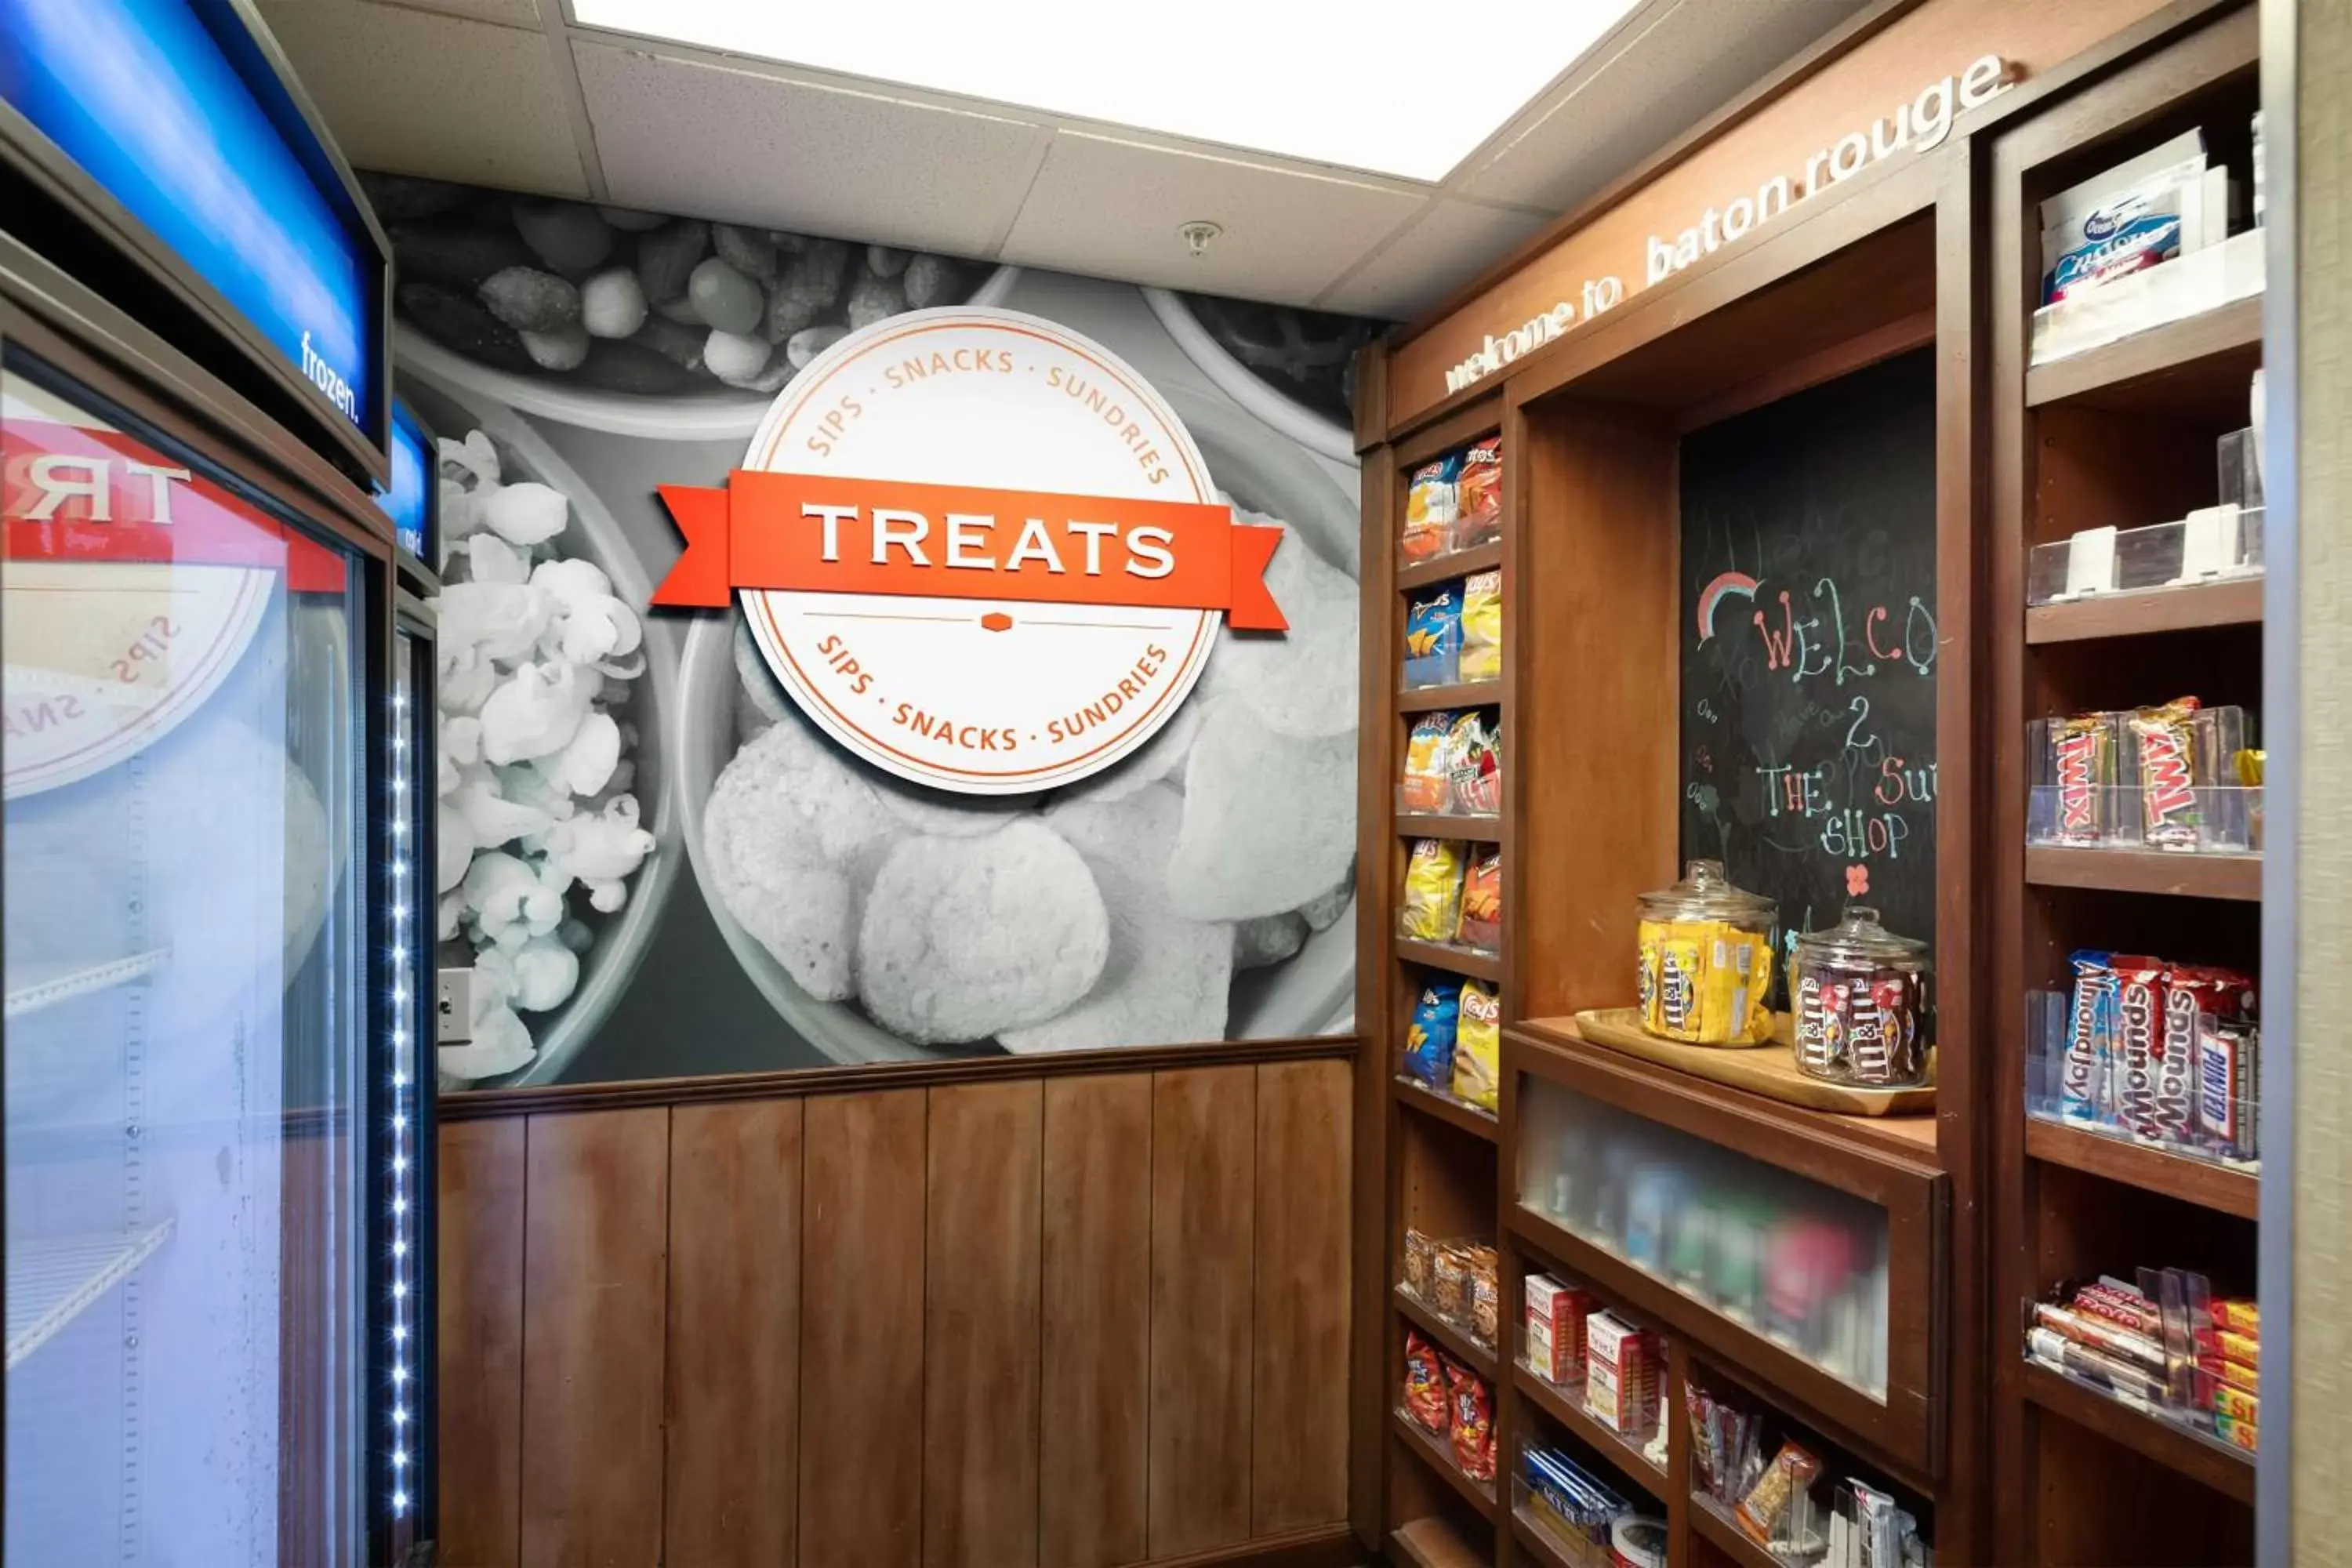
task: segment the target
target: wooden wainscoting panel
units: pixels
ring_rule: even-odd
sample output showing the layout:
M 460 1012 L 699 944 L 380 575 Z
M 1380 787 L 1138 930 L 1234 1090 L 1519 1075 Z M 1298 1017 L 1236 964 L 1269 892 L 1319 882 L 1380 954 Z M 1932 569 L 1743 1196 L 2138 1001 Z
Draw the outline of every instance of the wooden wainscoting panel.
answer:
M 798 1501 L 799 1563 L 805 1568 L 915 1568 L 921 1559 L 927 1090 L 919 1089 L 810 1098 L 805 1106 L 803 1166 L 801 1377 Z
M 657 1561 L 661 1551 L 664 1475 L 663 1403 L 669 1113 L 659 1108 L 532 1119 L 528 1136 L 524 1299 L 530 1305 L 524 1339 L 520 1560 L 524 1568 L 618 1568 Z
M 1351 1063 L 1334 1060 L 1265 1066 L 1257 1068 L 1252 1534 L 1263 1535 L 1345 1521 L 1348 1516 L 1349 1281 L 1350 1255 Z
M 1251 1531 L 1251 1475 L 1256 1067 L 1160 1072 L 1155 1078 L 1152 1176 L 1150 1395 L 1148 1546 L 1154 1558 L 1219 1548 L 1244 1542 Z
M 1053 1079 L 1044 1084 L 1043 1269 L 1040 1471 L 1045 1481 L 1041 1499 L 1039 1560 L 1044 1568 L 1114 1568 L 1146 1556 L 1153 1118 L 1150 1074 Z
M 924 1394 L 923 1560 L 927 1568 L 1031 1568 L 1038 1555 L 1043 1085 L 1030 1080 L 929 1089 Z
M 516 1118 L 451 1126 L 440 1133 L 437 1196 L 439 1220 L 437 1288 L 439 1538 L 443 1561 L 457 1568 L 514 1568 L 520 1557 L 527 1120 Z
M 794 1562 L 803 1103 L 797 1099 L 682 1106 L 671 1113 L 666 1563 L 698 1568 L 781 1568 Z

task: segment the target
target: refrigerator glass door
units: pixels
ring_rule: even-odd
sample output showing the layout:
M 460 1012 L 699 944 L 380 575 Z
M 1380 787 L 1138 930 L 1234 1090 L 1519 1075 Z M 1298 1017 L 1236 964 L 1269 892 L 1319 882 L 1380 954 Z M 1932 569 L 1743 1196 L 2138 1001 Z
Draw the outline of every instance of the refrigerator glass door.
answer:
M 122 1563 L 210 1568 L 357 1563 L 367 1515 L 366 1217 L 367 834 L 359 701 L 367 648 L 360 561 L 313 535 L 224 468 L 134 424 L 26 356 L 0 367 L 0 773 L 5 773 L 0 892 L 5 900 L 5 1562 L 13 1568 Z

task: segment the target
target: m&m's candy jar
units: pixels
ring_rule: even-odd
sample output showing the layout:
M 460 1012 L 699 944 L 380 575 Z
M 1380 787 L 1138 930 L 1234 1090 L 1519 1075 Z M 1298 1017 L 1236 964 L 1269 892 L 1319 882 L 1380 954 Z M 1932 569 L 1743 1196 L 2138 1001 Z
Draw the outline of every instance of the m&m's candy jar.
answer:
M 1926 1002 L 1927 943 L 1887 931 L 1874 908 L 1850 904 L 1838 926 L 1797 937 L 1790 964 L 1795 1061 L 1801 1071 L 1822 1080 L 1880 1089 L 1918 1086 L 1927 1079 L 1928 1016 Z

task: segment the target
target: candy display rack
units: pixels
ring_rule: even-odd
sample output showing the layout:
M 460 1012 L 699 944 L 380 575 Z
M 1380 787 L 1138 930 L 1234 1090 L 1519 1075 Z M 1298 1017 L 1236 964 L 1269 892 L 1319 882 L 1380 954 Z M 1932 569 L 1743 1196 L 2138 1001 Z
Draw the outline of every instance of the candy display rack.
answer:
M 2251 1086 L 2222 1086 L 2218 1121 L 2238 1131 L 2225 1155 L 2184 1111 L 2188 1134 L 2161 1137 L 2063 1105 L 2057 1079 L 2072 1031 L 2101 1028 L 2095 1010 L 2074 1018 L 2069 956 L 2084 949 L 2255 971 L 2262 886 L 2260 777 L 2200 776 L 2168 849 L 2136 841 L 2147 805 L 2128 774 L 2101 790 L 2071 785 L 2074 844 L 2031 742 L 1994 749 L 1990 907 L 1994 1105 L 1995 1488 L 2005 1497 L 2063 1497 L 2064 1507 L 2002 1510 L 1989 1556 L 2002 1562 L 2175 1563 L 2245 1561 L 2252 1554 L 2252 1458 L 2025 1356 L 2022 1330 L 1998 1320 L 2070 1281 L 2163 1264 L 2206 1272 L 2238 1294 L 2251 1292 L 2258 1217 Z M 2199 276 L 2158 266 L 2140 277 L 2189 288 L 2173 319 L 2061 358 L 2035 358 L 2036 202 L 2193 126 L 2240 179 L 2249 174 L 2257 69 L 2253 16 L 2239 11 L 2083 92 L 2063 120 L 2026 121 L 1990 147 L 1990 705 L 1995 736 L 2027 737 L 2032 721 L 2146 708 L 2193 693 L 2208 710 L 2240 704 L 2259 723 L 2263 576 L 2233 503 L 2230 458 L 2242 450 L 2262 348 L 2259 235 L 2242 234 L 2199 255 Z M 2183 549 L 2221 570 L 2181 582 Z

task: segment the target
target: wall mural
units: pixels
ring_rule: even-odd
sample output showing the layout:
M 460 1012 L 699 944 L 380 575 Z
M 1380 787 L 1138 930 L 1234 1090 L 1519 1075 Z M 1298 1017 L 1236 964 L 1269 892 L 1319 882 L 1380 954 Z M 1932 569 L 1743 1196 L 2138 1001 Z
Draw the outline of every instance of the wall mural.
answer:
M 365 177 L 396 252 L 398 388 L 441 438 L 440 967 L 467 972 L 466 1023 L 440 1050 L 443 1086 L 478 1088 L 1343 1032 L 1352 1027 L 1359 488 L 1347 402 L 1353 357 L 1379 324 L 772 230 L 529 198 L 397 176 Z M 743 606 L 820 598 L 721 581 L 718 608 L 654 607 L 684 541 L 656 487 L 719 490 L 736 468 L 822 465 L 746 460 L 772 413 L 802 450 L 845 392 L 864 418 L 843 458 L 856 478 L 987 487 L 1011 508 L 992 557 L 1017 565 L 1017 496 L 1160 497 L 1137 451 L 1088 467 L 1131 426 L 1200 468 L 1175 501 L 1240 528 L 1171 517 L 1180 563 L 1166 574 L 1148 537 L 1127 570 L 1178 578 L 1208 535 L 1274 539 L 1262 575 L 1287 630 L 1237 630 L 1217 597 L 1149 599 L 1209 628 L 1186 692 L 1104 765 L 1056 774 L 1049 787 L 935 788 L 887 745 L 897 705 L 873 710 L 878 751 L 815 697 L 847 653 L 800 681 L 773 623 L 755 636 Z M 970 600 L 971 624 L 875 645 L 867 626 L 841 627 L 897 660 L 885 684 L 938 683 L 1060 616 L 1073 639 L 1161 624 L 1077 605 Z M 899 388 L 877 340 L 961 331 L 971 361 L 1041 391 L 991 399 L 969 373 L 950 392 Z M 1054 721 L 1013 707 L 1003 740 Z M 1055 344 L 984 360 L 987 341 Z M 1117 587 L 1057 595 L 1118 605 Z M 959 458 L 930 450 L 952 426 Z M 1071 390 L 1071 366 L 1104 372 Z

